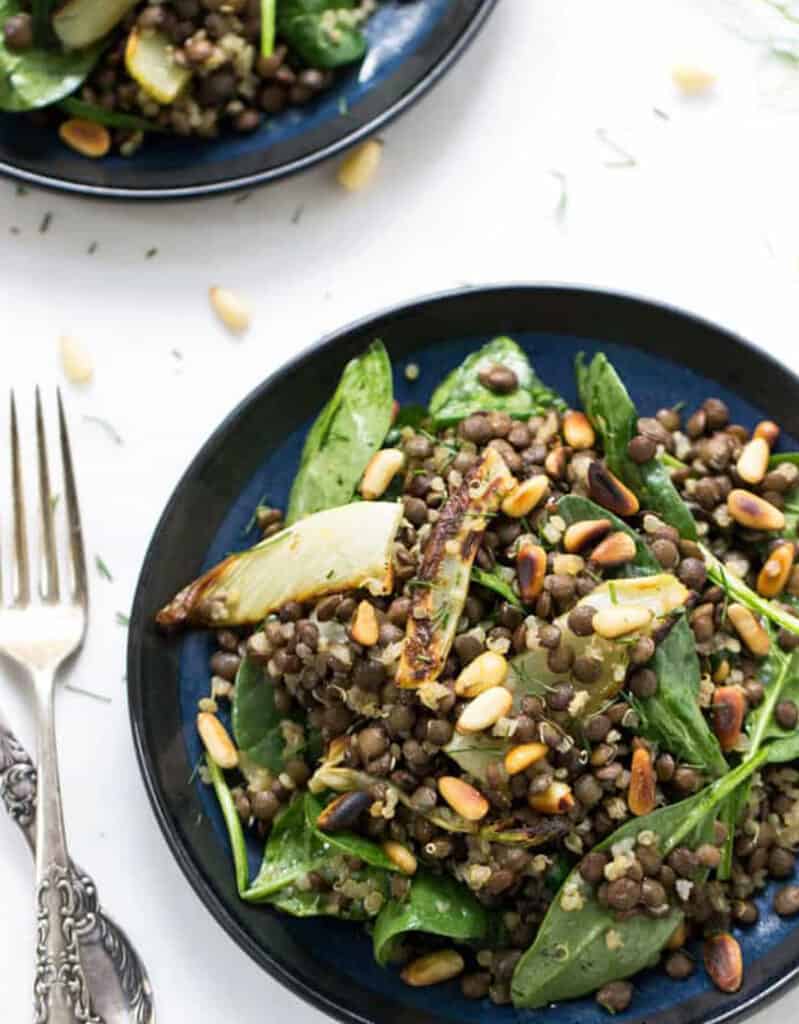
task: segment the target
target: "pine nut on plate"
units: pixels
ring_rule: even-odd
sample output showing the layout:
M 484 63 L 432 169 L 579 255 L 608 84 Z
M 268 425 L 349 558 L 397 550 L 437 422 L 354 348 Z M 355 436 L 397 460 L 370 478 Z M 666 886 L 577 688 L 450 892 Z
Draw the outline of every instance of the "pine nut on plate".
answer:
M 249 305 L 235 292 L 229 289 L 215 286 L 209 289 L 209 296 L 212 307 L 223 324 L 233 333 L 240 334 L 246 331 L 251 321 L 251 311 Z
M 510 711 L 512 704 L 512 696 L 509 690 L 501 686 L 497 686 L 483 691 L 477 696 L 469 701 L 458 720 L 456 727 L 459 732 L 466 733 L 474 733 L 481 732 L 491 727 Z
M 449 980 L 457 976 L 463 971 L 465 964 L 462 956 L 454 950 L 440 950 L 413 961 L 403 968 L 401 975 L 403 981 L 408 985 L 415 987 L 424 987 L 441 983 Z
M 228 769 L 236 768 L 239 760 L 238 752 L 222 722 L 215 715 L 208 712 L 200 712 L 197 716 L 197 728 L 204 745 L 209 755 L 221 768 Z
M 460 673 L 455 684 L 455 691 L 458 696 L 475 697 L 484 690 L 501 685 L 506 679 L 508 672 L 508 663 L 506 658 L 497 652 L 491 651 L 486 651 L 469 663 Z

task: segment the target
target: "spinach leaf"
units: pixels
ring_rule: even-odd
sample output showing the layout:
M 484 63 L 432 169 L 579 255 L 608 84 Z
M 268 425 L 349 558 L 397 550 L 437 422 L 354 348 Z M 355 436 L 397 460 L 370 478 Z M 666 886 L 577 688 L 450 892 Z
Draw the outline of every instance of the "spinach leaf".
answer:
M 551 905 L 534 942 L 517 964 L 512 981 L 512 998 L 516 1008 L 539 1008 L 551 1003 L 584 995 L 611 981 L 631 976 L 654 963 L 682 917 L 682 912 L 675 907 L 663 918 L 654 920 L 639 916 L 622 921 L 616 921 L 614 911 L 602 907 L 597 901 L 594 888 L 587 886 L 575 867 Z M 766 759 L 763 752 L 687 800 L 657 810 L 648 815 L 628 821 L 595 848 L 601 851 L 625 840 L 633 840 L 645 829 L 659 837 L 659 850 L 664 856 L 684 841 L 693 847 L 707 839 L 711 831 L 717 808 Z M 583 901 L 581 909 L 563 910 L 563 893 L 568 889 L 579 892 Z
M 731 877 L 736 835 L 736 828 L 739 823 L 750 794 L 752 781 L 750 777 L 733 791 L 722 806 L 719 817 L 728 831 L 722 851 L 722 858 L 716 873 L 719 880 L 727 880 Z
M 416 403 L 409 403 L 401 406 L 394 421 L 392 429 L 398 431 L 402 428 L 408 426 L 412 427 L 416 429 L 422 426 L 430 417 L 428 410 L 420 404 Z
M 443 751 L 464 771 L 483 782 L 487 782 L 487 772 L 489 764 L 503 759 L 512 744 L 509 740 L 480 734 L 466 734 L 455 731 L 450 741 L 443 747 Z
M 285 761 L 284 754 L 286 743 L 281 724 L 283 717 L 278 711 L 275 704 L 274 687 L 266 677 L 261 667 L 245 657 L 241 662 L 236 678 L 232 707 L 232 725 L 237 747 L 255 763 L 277 775 L 283 770 Z
M 454 425 L 476 411 L 502 411 L 515 418 L 523 419 L 552 408 L 565 409 L 565 404 L 559 396 L 540 381 L 522 349 L 509 337 L 499 337 L 468 356 L 461 365 L 451 372 L 434 392 L 430 404 L 430 412 L 438 426 Z M 509 368 L 516 374 L 519 384 L 518 389 L 509 394 L 498 394 L 485 387 L 479 380 L 480 372 L 497 363 Z
M 728 767 L 717 740 L 699 706 L 698 698 L 701 675 L 693 633 L 683 617 L 675 623 L 667 637 L 657 647 L 651 665 L 658 678 L 658 690 L 649 698 L 630 698 L 641 719 L 640 733 L 686 762 L 700 766 L 714 775 L 724 774 Z M 650 575 L 662 572 L 660 565 L 643 542 L 639 534 L 618 518 L 587 499 L 570 495 L 559 500 L 558 513 L 568 525 L 584 520 L 609 519 L 615 529 L 627 533 L 636 543 L 636 557 L 624 570 L 624 575 Z
M 747 717 L 746 726 L 750 742 L 747 758 L 756 753 L 766 741 L 773 739 L 781 740 L 793 737 L 795 731 L 783 729 L 776 721 L 774 710 L 780 700 L 787 699 L 799 702 L 799 677 L 797 657 L 788 655 L 777 647 L 776 641 L 772 641 L 771 650 L 761 667 L 759 677 L 765 688 L 764 700 Z
M 331 69 L 358 61 L 365 55 L 367 45 L 365 37 L 359 27 L 355 0 L 281 0 L 277 5 L 277 30 L 298 56 L 309 66 Z
M 447 937 L 458 941 L 479 940 L 488 936 L 491 918 L 488 912 L 466 887 L 447 875 L 437 876 L 422 872 L 413 878 L 408 898 L 403 902 L 389 901 L 381 911 L 376 920 L 373 937 L 375 960 L 383 966 L 397 956 L 401 936 L 411 932 L 422 932 Z
M 586 366 L 582 352 L 576 359 L 576 374 L 580 399 L 587 414 L 602 438 L 607 464 L 611 471 L 633 490 L 644 508 L 656 513 L 667 523 L 675 527 L 683 537 L 693 540 L 697 539 L 696 524 L 690 511 L 672 483 L 668 469 L 656 457 L 641 465 L 634 462 L 628 453 L 628 444 L 637 431 L 637 411 L 624 385 L 606 356 L 600 353 Z
M 249 873 L 245 841 L 243 828 L 230 791 L 222 770 L 210 756 L 206 754 L 206 761 L 216 796 L 220 806 L 228 833 L 234 862 L 236 884 L 240 897 L 244 894 L 248 887 Z
M 640 730 L 642 735 L 657 742 L 681 760 L 708 770 L 714 775 L 722 775 L 729 769 L 717 740 L 700 709 L 698 702 L 701 674 L 693 634 L 685 618 L 681 618 L 672 628 L 667 637 L 658 645 L 650 665 L 658 678 L 658 690 L 651 697 L 631 699 L 641 719 Z
M 777 453 L 772 455 L 769 460 L 769 468 L 773 468 L 782 463 L 791 463 L 799 466 L 799 452 L 790 452 L 788 453 Z
M 73 117 L 94 122 L 108 126 L 135 131 L 141 131 L 165 134 L 167 130 L 157 123 L 145 118 L 115 111 L 110 111 L 104 108 L 73 97 L 68 97 L 60 102 L 59 107 Z
M 0 110 L 11 112 L 27 111 L 51 105 L 65 98 L 81 86 L 101 55 L 103 44 L 99 43 L 86 49 L 72 52 L 61 52 L 36 46 L 26 50 L 14 51 L 7 47 L 0 32 Z M 9 18 L 21 12 L 23 7 L 19 0 L 0 0 L 0 26 Z
M 382 342 L 375 340 L 363 355 L 349 362 L 344 370 L 336 391 L 311 428 L 304 446 L 299 469 L 292 486 L 287 515 L 287 525 L 314 512 L 349 503 L 371 457 L 380 447 L 391 425 L 393 390 L 391 364 Z
M 496 593 L 506 601 L 519 609 L 523 608 L 523 604 L 509 582 L 497 573 L 483 570 L 478 567 L 473 566 L 471 572 L 471 581 Z
M 291 913 L 302 916 L 318 913 L 340 913 L 334 908 L 330 908 L 326 900 L 304 888 L 302 883 L 309 872 L 315 871 L 334 883 L 342 869 L 344 856 L 356 856 L 368 865 L 356 872 L 349 872 L 349 876 L 357 881 L 369 880 L 386 892 L 388 888 L 388 871 L 398 871 L 376 843 L 355 834 L 345 832 L 330 834 L 319 831 L 315 826 L 323 804 L 309 792 L 298 797 L 277 816 L 268 838 L 261 867 L 255 881 L 242 895 L 248 902 L 270 902 Z M 345 916 L 369 916 L 355 908 Z M 292 892 L 283 891 L 292 886 Z
M 368 865 L 394 873 L 399 870 L 377 843 L 355 833 L 347 831 L 329 832 L 322 832 L 316 827 L 316 823 L 324 807 L 323 801 L 308 792 L 305 797 L 305 814 L 308 828 L 313 831 L 318 841 L 325 850 L 331 849 L 362 860 Z

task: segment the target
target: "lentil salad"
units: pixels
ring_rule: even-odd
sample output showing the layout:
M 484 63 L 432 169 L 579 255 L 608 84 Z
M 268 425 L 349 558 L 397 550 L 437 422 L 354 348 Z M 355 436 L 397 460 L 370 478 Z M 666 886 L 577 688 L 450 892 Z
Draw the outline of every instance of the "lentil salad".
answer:
M 305 105 L 333 84 L 337 69 L 360 61 L 368 48 L 362 28 L 377 6 L 375 0 L 87 0 L 0 0 L 0 110 L 31 115 L 57 126 L 63 141 L 87 157 L 102 157 L 115 145 L 124 156 L 134 153 L 148 132 L 210 138 L 225 129 L 248 133 L 288 107 Z
M 217 628 L 211 687 L 197 714 L 208 771 L 226 817 L 241 897 L 299 915 L 326 914 L 367 923 L 379 964 L 398 963 L 408 985 L 427 985 L 458 977 L 465 996 L 533 1008 L 591 993 L 612 1013 L 630 1004 L 635 973 L 660 961 L 675 980 L 693 974 L 698 939 L 708 975 L 723 992 L 740 988 L 743 966 L 736 931 L 758 919 L 755 897 L 769 879 L 791 880 L 797 842 L 797 667 L 799 571 L 794 567 L 799 458 L 772 454 L 779 428 L 765 421 L 752 432 L 731 423 L 724 404 L 712 398 L 686 419 L 676 408 L 641 418 L 605 356 L 576 364 L 582 411 L 572 410 L 538 379 L 521 348 L 500 338 L 470 357 L 435 390 L 428 408 L 394 406 L 389 359 L 379 342 L 347 367 L 337 390 L 309 433 L 286 513 L 261 505 L 255 514 L 265 539 L 250 551 L 232 556 L 181 592 L 158 616 L 165 628 L 187 623 Z M 250 880 L 243 831 L 252 830 L 265 841 L 262 869 Z M 777 914 L 799 913 L 799 887 L 786 883 L 773 898 Z

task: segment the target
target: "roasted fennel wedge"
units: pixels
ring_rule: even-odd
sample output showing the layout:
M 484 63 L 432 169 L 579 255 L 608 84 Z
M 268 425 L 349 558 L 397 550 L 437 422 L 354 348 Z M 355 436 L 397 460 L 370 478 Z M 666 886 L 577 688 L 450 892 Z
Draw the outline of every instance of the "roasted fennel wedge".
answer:
M 376 596 L 390 592 L 393 580 L 392 547 L 402 515 L 402 505 L 388 502 L 360 502 L 317 513 L 302 520 L 244 552 L 230 556 L 183 589 L 156 617 L 160 626 L 171 627 L 186 624 L 228 626 L 256 623 L 289 601 L 306 601 L 325 594 L 363 587 Z
M 412 612 L 408 619 L 404 649 L 397 674 L 397 684 L 403 687 L 417 688 L 438 678 L 447 659 L 468 593 L 472 565 L 486 528 L 487 518 L 497 510 L 502 500 L 516 482 L 499 452 L 487 447 L 474 465 L 466 474 L 461 485 L 443 506 L 425 548 L 418 578 L 413 585 Z
M 595 657 L 600 664 L 599 677 L 588 687 L 573 679 L 577 696 L 574 717 L 587 717 L 594 713 L 619 692 L 624 684 L 628 661 L 629 643 L 642 635 L 651 635 L 666 622 L 667 618 L 685 605 L 690 591 L 672 574 L 660 574 L 647 577 L 611 580 L 601 584 L 579 602 L 577 606 L 589 606 L 597 612 L 614 607 L 644 609 L 650 613 L 648 621 L 638 629 L 615 639 L 608 639 L 595 632 L 588 636 L 577 636 L 568 625 L 569 613 L 562 614 L 554 623 L 560 631 L 564 641 L 574 650 L 575 656 Z M 563 674 L 551 671 L 547 663 L 547 650 L 537 642 L 533 648 L 511 660 L 509 677 L 506 684 L 514 693 L 516 706 L 525 693 L 544 693 L 546 689 L 563 680 Z

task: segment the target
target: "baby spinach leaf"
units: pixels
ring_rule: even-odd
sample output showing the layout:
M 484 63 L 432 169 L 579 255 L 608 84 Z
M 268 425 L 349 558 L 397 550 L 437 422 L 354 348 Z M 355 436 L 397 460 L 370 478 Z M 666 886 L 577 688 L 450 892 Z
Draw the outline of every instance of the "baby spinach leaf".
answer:
M 314 869 L 320 858 L 320 852 L 314 840 L 314 833 L 306 827 L 304 797 L 295 800 L 278 814 L 270 831 L 259 872 L 252 884 L 242 895 L 245 900 L 252 902 L 263 902 L 281 889 L 293 883 Z
M 314 512 L 349 503 L 372 455 L 380 448 L 391 425 L 393 390 L 391 364 L 382 342 L 375 340 L 363 355 L 349 362 L 343 372 L 336 391 L 311 428 L 304 446 L 299 469 L 292 486 L 287 515 L 287 525 Z
M 750 742 L 748 757 L 756 753 L 766 741 L 773 739 L 791 739 L 795 734 L 795 730 L 786 730 L 779 725 L 774 715 L 774 709 L 781 700 L 788 699 L 799 702 L 799 674 L 796 654 L 788 655 L 777 647 L 776 641 L 772 641 L 771 650 L 760 669 L 758 677 L 765 687 L 764 699 L 747 717 L 746 726 Z
M 642 735 L 657 742 L 682 761 L 698 766 L 714 775 L 723 775 L 729 768 L 717 741 L 698 705 L 701 674 L 693 633 L 684 617 L 675 623 L 668 635 L 657 647 L 650 666 L 658 678 L 658 691 L 651 697 L 631 699 L 641 719 L 640 730 Z
M 685 619 L 681 618 L 675 623 L 667 637 L 658 645 L 650 666 L 658 677 L 658 689 L 652 697 L 631 699 L 641 719 L 640 732 L 686 762 L 700 766 L 713 775 L 723 774 L 728 768 L 716 738 L 699 707 L 698 698 L 701 674 L 692 631 Z M 570 495 L 559 500 L 558 512 L 568 525 L 575 522 L 605 518 L 610 520 L 614 529 L 627 533 L 636 543 L 636 557 L 624 570 L 624 575 L 649 575 L 662 572 L 660 565 L 643 542 L 640 535 L 621 520 L 588 499 Z
M 356 18 L 356 0 L 281 0 L 277 5 L 277 30 L 294 51 L 307 65 L 328 69 L 356 62 L 364 56 L 367 46 L 365 36 L 358 26 Z
M 799 452 L 780 452 L 772 455 L 769 460 L 769 468 L 773 468 L 783 463 L 790 463 L 795 465 L 799 465 Z
M 222 770 L 210 756 L 206 754 L 206 761 L 215 793 L 221 809 L 227 830 L 233 856 L 236 884 L 240 897 L 244 894 L 248 887 L 249 875 L 245 840 L 242 824 L 235 806 L 231 792 Z
M 237 746 L 255 763 L 278 775 L 283 769 L 286 743 L 281 725 L 284 716 L 279 713 L 275 704 L 274 686 L 266 677 L 261 667 L 245 657 L 241 662 L 236 678 L 232 707 L 232 727 Z
M 416 429 L 420 427 L 429 419 L 430 415 L 427 409 L 420 404 L 414 403 L 408 403 L 401 406 L 394 421 L 392 429 L 398 431 L 404 427 L 410 426 Z
M 430 411 L 438 427 L 457 423 L 472 413 L 480 411 L 502 411 L 515 418 L 523 419 L 552 408 L 565 409 L 565 403 L 557 394 L 542 383 L 535 373 L 523 350 L 509 337 L 499 337 L 467 357 L 462 364 L 450 373 L 434 392 L 430 404 Z M 501 364 L 514 372 L 518 379 L 518 388 L 510 394 L 498 394 L 485 387 L 479 380 L 480 372 L 495 364 Z
M 483 570 L 474 566 L 471 571 L 471 581 L 496 593 L 509 603 L 518 608 L 523 608 L 523 604 L 509 582 L 497 573 Z
M 466 887 L 447 875 L 437 876 L 427 873 L 420 873 L 413 878 L 408 898 L 403 902 L 389 901 L 381 911 L 376 920 L 373 937 L 375 960 L 383 966 L 396 957 L 401 937 L 410 932 L 422 932 L 461 941 L 478 940 L 488 937 L 491 919 L 489 913 Z
M 611 981 L 628 977 L 655 963 L 683 914 L 675 907 L 665 918 L 652 920 L 640 915 L 623 921 L 615 920 L 615 912 L 599 905 L 593 887 L 588 887 L 575 867 L 551 905 L 534 942 L 517 964 L 512 981 L 512 998 L 516 1008 L 539 1008 L 551 1003 L 584 995 Z M 691 798 L 628 821 L 597 846 L 597 850 L 607 849 L 624 840 L 633 840 L 644 830 L 654 832 L 659 838 L 659 850 L 665 855 L 685 841 L 693 847 L 708 839 L 719 804 L 766 759 L 762 753 L 751 762 L 743 764 Z M 584 901 L 580 909 L 566 910 L 561 906 L 566 887 L 577 888 Z
M 36 46 L 25 50 L 15 51 L 8 49 L 0 32 L 0 111 L 18 112 L 36 109 L 54 104 L 68 96 L 81 86 L 101 55 L 103 44 L 99 43 L 86 49 L 72 52 L 63 52 Z M 0 25 L 24 9 L 19 0 L 0 0 Z
M 588 366 L 581 352 L 576 359 L 576 373 L 579 395 L 585 411 L 602 438 L 607 464 L 611 471 L 633 490 L 644 508 L 658 514 L 665 522 L 675 527 L 683 537 L 696 541 L 696 524 L 690 511 L 672 483 L 668 469 L 656 457 L 641 465 L 634 462 L 628 453 L 628 444 L 637 431 L 637 411 L 624 385 L 605 355 L 599 352 Z
M 388 871 L 395 872 L 399 870 L 377 843 L 353 832 L 347 831 L 323 832 L 316 828 L 316 823 L 325 805 L 317 796 L 307 793 L 305 797 L 305 810 L 307 827 L 312 830 L 324 850 L 330 849 L 361 859 L 368 865 Z
M 750 794 L 752 781 L 751 777 L 741 784 L 732 792 L 721 807 L 719 818 L 728 831 L 722 851 L 722 858 L 716 873 L 719 880 L 728 880 L 731 876 L 736 835 L 736 828 L 739 823 Z

